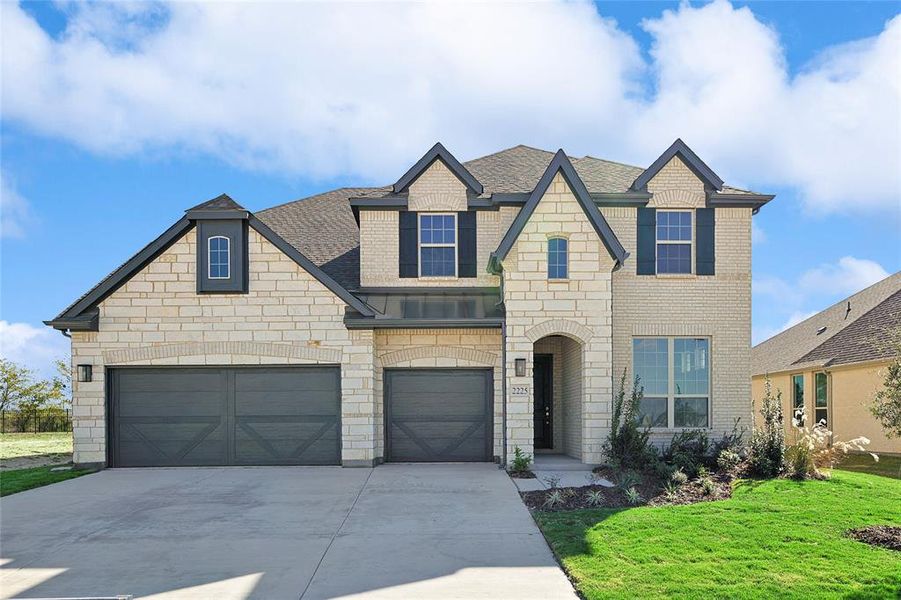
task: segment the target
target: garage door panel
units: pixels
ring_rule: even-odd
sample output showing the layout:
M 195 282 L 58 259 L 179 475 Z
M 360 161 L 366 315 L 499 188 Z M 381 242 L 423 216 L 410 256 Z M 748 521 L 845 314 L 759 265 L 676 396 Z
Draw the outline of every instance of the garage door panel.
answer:
M 387 461 L 491 461 L 491 440 L 492 422 L 491 410 L 492 374 L 490 370 L 474 369 L 399 369 L 386 371 Z
M 111 382 L 114 446 L 112 460 L 115 466 L 261 464 L 340 464 L 340 371 L 337 367 L 233 368 L 198 368 L 112 369 Z

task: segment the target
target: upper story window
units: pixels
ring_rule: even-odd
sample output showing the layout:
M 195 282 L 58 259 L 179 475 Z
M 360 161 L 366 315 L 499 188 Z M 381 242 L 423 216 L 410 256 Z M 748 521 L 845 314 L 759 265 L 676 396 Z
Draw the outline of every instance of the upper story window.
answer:
M 424 277 L 455 277 L 457 273 L 457 214 L 421 213 L 419 217 L 419 276 Z
M 209 279 L 229 279 L 230 275 L 230 238 L 223 236 L 212 236 L 208 238 L 208 275 Z
M 564 279 L 568 278 L 568 240 L 564 238 L 551 238 L 548 242 L 548 279 Z
M 633 343 L 633 367 L 643 389 L 643 396 L 637 417 L 641 426 L 662 428 L 669 427 L 709 427 L 709 397 L 710 385 L 709 340 L 705 338 L 665 338 L 634 338 Z
M 692 274 L 692 211 L 670 211 L 658 210 L 656 214 L 656 272 L 666 274 Z

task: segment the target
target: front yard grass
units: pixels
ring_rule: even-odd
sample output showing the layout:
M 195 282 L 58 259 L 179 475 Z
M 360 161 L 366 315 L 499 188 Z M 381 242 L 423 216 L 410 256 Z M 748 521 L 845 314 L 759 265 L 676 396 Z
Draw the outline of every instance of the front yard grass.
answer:
M 0 471 L 0 497 L 78 477 L 95 471 L 87 469 L 75 469 L 59 471 L 51 471 L 52 466 L 43 466 L 34 468 Z
M 878 463 L 868 454 L 850 454 L 843 459 L 837 468 L 843 470 L 868 473 L 901 479 L 901 455 L 896 455 L 880 454 Z
M 0 434 L 0 466 L 10 469 L 29 467 L 35 467 L 50 464 L 65 463 L 71 460 L 73 445 L 71 432 L 61 432 L 57 433 L 12 433 Z
M 665 597 L 692 598 L 898 598 L 901 594 L 901 553 L 864 544 L 843 536 L 846 529 L 871 525 L 901 525 L 901 480 L 858 473 L 835 471 L 830 481 L 803 481 L 782 480 L 738 482 L 730 500 L 679 506 L 589 510 L 535 514 L 537 522 L 580 593 L 587 599 Z

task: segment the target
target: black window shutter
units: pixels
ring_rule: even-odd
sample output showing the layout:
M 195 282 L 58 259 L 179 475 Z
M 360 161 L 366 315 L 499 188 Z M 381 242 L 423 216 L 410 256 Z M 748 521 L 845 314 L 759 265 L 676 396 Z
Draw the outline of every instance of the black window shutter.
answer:
M 399 211 L 399 278 L 414 278 L 418 277 L 418 238 L 417 213 L 409 211 Z
M 652 208 L 637 208 L 637 248 L 636 273 L 639 275 L 654 275 L 656 272 L 656 209 Z
M 696 210 L 696 275 L 715 275 L 715 208 L 702 208 Z
M 458 254 L 458 277 L 476 277 L 477 249 L 477 220 L 475 211 L 457 212 Z

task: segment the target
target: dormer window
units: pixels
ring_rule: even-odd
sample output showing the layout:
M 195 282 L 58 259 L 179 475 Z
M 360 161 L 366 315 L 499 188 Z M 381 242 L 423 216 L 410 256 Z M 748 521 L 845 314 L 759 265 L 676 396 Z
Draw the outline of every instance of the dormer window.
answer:
M 211 279 L 230 279 L 230 238 L 223 236 L 213 236 L 208 239 L 208 277 Z
M 568 279 L 568 240 L 564 238 L 552 238 L 548 240 L 548 279 Z
M 453 213 L 446 214 L 432 213 L 420 213 L 419 218 L 419 277 L 457 277 L 457 215 Z
M 670 211 L 658 210 L 656 217 L 656 265 L 658 274 L 692 274 L 692 211 Z

